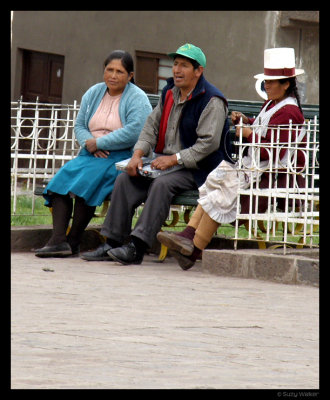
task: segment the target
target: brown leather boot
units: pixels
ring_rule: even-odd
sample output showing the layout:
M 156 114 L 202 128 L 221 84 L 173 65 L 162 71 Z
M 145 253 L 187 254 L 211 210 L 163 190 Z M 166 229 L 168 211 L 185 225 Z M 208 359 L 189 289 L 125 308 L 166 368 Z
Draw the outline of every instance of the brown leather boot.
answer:
M 194 245 L 193 241 L 187 238 L 178 235 L 178 234 L 171 232 L 166 232 L 160 231 L 162 232 L 158 232 L 157 237 L 160 243 L 161 243 L 167 247 L 171 250 L 173 250 L 177 251 L 183 255 L 188 256 L 192 254 L 194 249 Z
M 195 263 L 196 262 L 192 260 L 188 257 L 183 255 L 179 252 L 174 250 L 170 250 L 169 253 L 172 256 L 176 259 L 179 265 L 183 270 L 187 270 L 191 268 Z

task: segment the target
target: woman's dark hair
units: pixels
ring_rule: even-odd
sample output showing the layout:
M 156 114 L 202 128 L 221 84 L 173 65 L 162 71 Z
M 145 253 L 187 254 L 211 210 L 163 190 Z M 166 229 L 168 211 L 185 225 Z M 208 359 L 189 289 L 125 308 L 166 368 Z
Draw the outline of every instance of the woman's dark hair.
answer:
M 298 105 L 302 113 L 302 110 L 300 100 L 300 96 L 298 90 L 296 77 L 290 77 L 292 78 L 288 78 L 280 79 L 279 82 L 283 84 L 288 81 L 290 85 L 286 91 L 287 96 L 291 96 L 296 98 L 297 100 Z
M 104 68 L 114 59 L 120 59 L 122 63 L 123 66 L 128 73 L 134 72 L 134 64 L 132 56 L 128 52 L 121 50 L 115 50 L 105 59 L 104 64 Z M 132 77 L 130 81 L 131 83 L 135 83 L 134 81 L 134 77 Z

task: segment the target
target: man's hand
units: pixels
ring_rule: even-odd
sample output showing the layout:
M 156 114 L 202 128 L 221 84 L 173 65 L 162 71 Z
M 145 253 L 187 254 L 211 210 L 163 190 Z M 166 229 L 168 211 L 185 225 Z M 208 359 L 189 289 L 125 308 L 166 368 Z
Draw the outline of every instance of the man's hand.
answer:
M 141 150 L 136 150 L 133 155 L 126 168 L 126 172 L 131 176 L 137 176 L 138 174 L 138 170 L 141 170 L 143 165 L 142 159 L 143 153 Z
M 178 164 L 176 155 L 174 154 L 175 155 L 164 156 L 160 156 L 153 160 L 150 167 L 154 169 L 165 170 Z

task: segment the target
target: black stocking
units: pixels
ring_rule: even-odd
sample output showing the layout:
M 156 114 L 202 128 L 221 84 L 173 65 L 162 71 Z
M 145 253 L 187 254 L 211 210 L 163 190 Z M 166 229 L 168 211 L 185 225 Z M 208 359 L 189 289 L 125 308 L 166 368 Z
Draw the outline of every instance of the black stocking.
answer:
M 73 204 L 72 200 L 69 195 L 61 195 L 54 193 L 52 197 L 52 207 L 53 229 L 52 236 L 46 245 L 57 245 L 65 241 L 66 241 L 66 233 L 69 223 L 71 217 Z
M 76 196 L 74 208 L 72 225 L 69 233 L 67 239 L 73 251 L 75 251 L 81 240 L 82 234 L 92 218 L 93 218 L 96 207 L 94 206 L 88 206 L 83 198 Z

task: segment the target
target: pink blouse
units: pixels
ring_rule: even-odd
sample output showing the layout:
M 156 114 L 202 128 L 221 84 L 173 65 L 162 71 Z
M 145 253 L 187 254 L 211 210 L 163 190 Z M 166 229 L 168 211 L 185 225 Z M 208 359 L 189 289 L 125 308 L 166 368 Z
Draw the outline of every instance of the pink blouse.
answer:
M 121 95 L 113 96 L 106 92 L 100 104 L 95 113 L 91 119 L 89 123 L 89 129 L 93 136 L 96 138 L 100 137 L 118 129 L 122 128 L 122 125 L 119 114 L 119 106 Z

